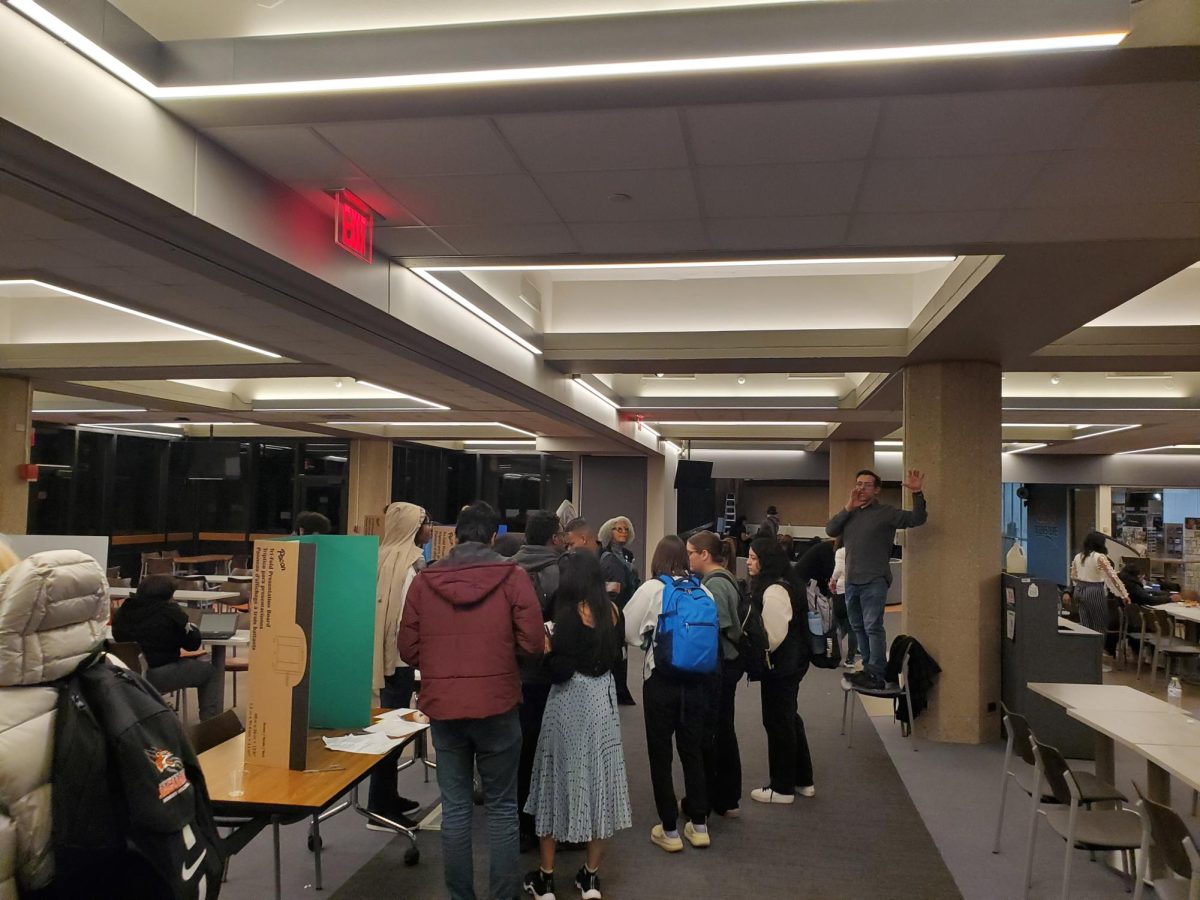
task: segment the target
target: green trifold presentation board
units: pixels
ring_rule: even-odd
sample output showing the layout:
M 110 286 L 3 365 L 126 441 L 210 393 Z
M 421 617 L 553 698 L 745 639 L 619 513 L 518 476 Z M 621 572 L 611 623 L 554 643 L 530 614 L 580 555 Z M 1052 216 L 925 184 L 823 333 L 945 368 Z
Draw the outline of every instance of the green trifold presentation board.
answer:
M 345 535 L 314 535 L 295 538 L 301 543 L 316 545 L 309 698 L 309 728 L 360 728 L 369 725 L 372 703 L 372 673 L 375 633 L 376 582 L 378 566 L 378 538 L 373 536 Z

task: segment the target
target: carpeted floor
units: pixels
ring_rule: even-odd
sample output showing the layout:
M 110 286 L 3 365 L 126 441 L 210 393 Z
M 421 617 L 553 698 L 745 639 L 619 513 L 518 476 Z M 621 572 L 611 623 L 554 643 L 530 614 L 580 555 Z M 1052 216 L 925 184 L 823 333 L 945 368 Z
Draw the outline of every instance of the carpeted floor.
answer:
M 842 702 L 839 672 L 811 670 L 801 687 L 800 709 L 805 719 L 814 761 L 817 796 L 788 806 L 763 806 L 748 799 L 749 789 L 767 783 L 765 738 L 760 721 L 758 686 L 743 682 L 739 690 L 738 727 L 744 766 L 743 816 L 735 821 L 714 817 L 710 825 L 712 848 L 667 855 L 649 842 L 649 831 L 656 821 L 648 775 L 641 707 L 622 708 L 622 724 L 635 826 L 615 836 L 600 872 L 605 898 L 680 900 L 707 897 L 805 898 L 809 900 L 867 898 L 874 900 L 961 900 L 961 896 L 875 730 L 859 709 L 854 749 L 848 751 L 839 733 Z M 404 840 L 392 840 L 333 895 L 336 900 L 365 900 L 400 897 L 428 900 L 444 897 L 439 834 L 432 832 L 420 836 L 421 862 L 415 869 L 403 866 Z M 475 822 L 476 880 L 481 899 L 486 897 L 487 852 L 483 810 L 478 809 Z M 577 895 L 569 877 L 582 863 L 582 852 L 561 853 L 555 870 L 560 873 L 560 900 Z M 522 856 L 523 870 L 537 865 L 533 854 Z M 677 764 L 677 792 L 683 792 Z

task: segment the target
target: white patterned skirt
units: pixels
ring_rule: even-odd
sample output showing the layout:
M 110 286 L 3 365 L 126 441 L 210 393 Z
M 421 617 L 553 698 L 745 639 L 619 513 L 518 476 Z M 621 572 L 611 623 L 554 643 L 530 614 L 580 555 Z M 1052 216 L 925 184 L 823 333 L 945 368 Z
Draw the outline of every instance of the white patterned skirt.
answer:
M 611 674 L 591 678 L 577 673 L 566 682 L 553 687 L 549 695 L 535 757 L 529 797 L 524 811 L 534 816 L 536 834 L 574 843 L 611 837 L 616 831 L 631 827 L 631 812 L 614 683 Z

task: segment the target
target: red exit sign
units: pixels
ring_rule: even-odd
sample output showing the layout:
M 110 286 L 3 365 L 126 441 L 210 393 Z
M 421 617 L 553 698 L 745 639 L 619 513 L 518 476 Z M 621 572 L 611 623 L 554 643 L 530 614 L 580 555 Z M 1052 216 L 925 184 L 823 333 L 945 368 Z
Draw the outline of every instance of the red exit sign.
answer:
M 336 208 L 335 213 L 335 242 L 350 253 L 370 264 L 373 257 L 373 239 L 374 221 L 372 212 L 365 202 L 351 191 L 342 189 L 334 192 Z

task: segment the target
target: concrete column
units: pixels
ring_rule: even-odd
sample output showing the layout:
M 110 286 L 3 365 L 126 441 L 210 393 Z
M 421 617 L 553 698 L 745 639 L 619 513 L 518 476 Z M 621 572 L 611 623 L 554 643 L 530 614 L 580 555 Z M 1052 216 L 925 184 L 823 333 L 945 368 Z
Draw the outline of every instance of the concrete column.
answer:
M 391 502 L 392 480 L 392 441 L 380 439 L 357 439 L 351 441 L 349 469 L 347 531 L 352 534 L 381 534 L 381 522 L 369 523 L 367 517 L 381 517 L 387 504 Z
M 27 534 L 28 508 L 28 483 L 18 475 L 18 467 L 30 461 L 30 448 L 32 393 L 31 382 L 25 378 L 0 376 L 0 533 Z
M 904 631 L 918 638 L 943 669 L 929 708 L 916 725 L 927 739 L 957 743 L 982 743 L 1000 737 L 1000 685 L 1001 369 L 992 363 L 955 362 L 912 365 L 904 371 L 904 469 L 919 469 L 926 474 L 925 493 L 929 508 L 928 523 L 905 533 L 903 572 Z
M 834 439 L 829 442 L 829 512 L 830 516 L 844 508 L 854 485 L 856 473 L 863 469 L 874 469 L 874 440 L 840 440 Z

